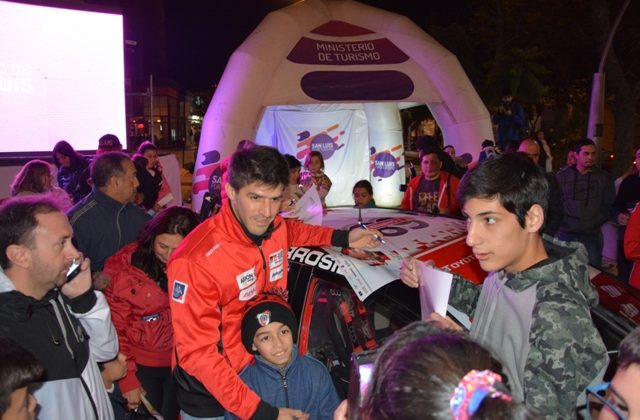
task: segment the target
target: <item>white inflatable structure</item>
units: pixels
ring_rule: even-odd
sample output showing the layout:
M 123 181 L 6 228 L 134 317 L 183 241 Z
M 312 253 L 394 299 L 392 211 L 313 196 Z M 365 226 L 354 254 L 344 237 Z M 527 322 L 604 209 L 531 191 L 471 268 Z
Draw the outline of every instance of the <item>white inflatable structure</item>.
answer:
M 199 209 L 203 195 L 218 178 L 220 161 L 232 153 L 241 139 L 255 139 L 257 143 L 271 145 L 302 160 L 312 150 L 319 150 L 325 159 L 326 172 L 334 184 L 327 200 L 328 205 L 352 205 L 351 188 L 358 179 L 369 179 L 373 185 L 377 204 L 381 206 L 398 206 L 402 197 L 398 187 L 405 182 L 402 130 L 398 104 L 410 102 L 427 104 L 443 132 L 445 143 L 454 145 L 458 153 L 468 152 L 477 157 L 483 139 L 493 137 L 489 113 L 461 67 L 457 58 L 405 17 L 349 0 L 304 0 L 269 14 L 231 57 L 204 118 L 193 182 L 193 208 Z

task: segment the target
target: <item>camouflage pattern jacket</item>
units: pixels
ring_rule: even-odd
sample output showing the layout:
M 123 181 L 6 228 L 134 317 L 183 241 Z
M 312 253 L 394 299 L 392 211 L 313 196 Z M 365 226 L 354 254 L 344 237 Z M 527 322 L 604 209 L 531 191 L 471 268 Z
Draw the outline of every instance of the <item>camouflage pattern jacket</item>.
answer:
M 455 275 L 449 304 L 473 317 L 470 334 L 493 351 L 503 364 L 514 398 L 521 400 L 548 419 L 571 419 L 576 417 L 576 403 L 586 387 L 603 373 L 608 363 L 606 348 L 592 321 L 589 308 L 597 304 L 597 294 L 590 282 L 586 251 L 582 245 L 559 241 L 545 236 L 544 242 L 549 258 L 522 272 L 508 273 L 501 271 L 490 273 L 482 286 L 476 286 Z

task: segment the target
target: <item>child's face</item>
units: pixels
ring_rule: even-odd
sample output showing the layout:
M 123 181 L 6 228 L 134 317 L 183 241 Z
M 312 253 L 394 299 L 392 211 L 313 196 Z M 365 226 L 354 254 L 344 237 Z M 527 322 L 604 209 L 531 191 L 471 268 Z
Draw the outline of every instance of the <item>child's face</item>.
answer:
M 371 201 L 372 197 L 365 188 L 360 188 L 358 187 L 353 189 L 353 196 L 355 204 L 358 207 L 363 207 L 365 206 Z
M 101 373 L 103 379 L 110 382 L 114 382 L 118 380 L 123 378 L 127 373 L 127 369 L 126 356 L 122 353 L 118 353 L 117 358 L 111 361 L 103 364 L 104 369 Z
M 317 156 L 312 156 L 309 161 L 308 168 L 308 170 L 312 173 L 318 173 L 321 171 L 322 167 L 322 163 L 319 157 Z
M 10 398 L 10 404 L 0 418 L 0 420 L 36 420 L 36 414 L 37 400 L 28 390 L 27 386 L 17 389 L 12 392 Z
M 285 367 L 291 359 L 293 348 L 293 339 L 291 329 L 286 325 L 279 322 L 272 322 L 266 326 L 258 329 L 254 337 L 253 344 L 253 350 L 258 351 L 265 360 L 279 368 Z
M 534 240 L 540 240 L 539 235 L 532 235 L 519 224 L 515 214 L 508 212 L 501 204 L 497 198 L 491 199 L 471 198 L 464 203 L 463 212 L 467 220 L 467 233 L 466 242 L 472 249 L 474 255 L 484 271 L 491 272 L 503 269 L 508 272 L 517 272 L 525 270 L 538 261 L 532 261 L 532 251 L 537 244 Z
M 156 167 L 158 158 L 158 153 L 157 151 L 152 149 L 147 149 L 143 154 L 144 157 L 148 160 L 147 165 L 147 169 L 152 169 Z

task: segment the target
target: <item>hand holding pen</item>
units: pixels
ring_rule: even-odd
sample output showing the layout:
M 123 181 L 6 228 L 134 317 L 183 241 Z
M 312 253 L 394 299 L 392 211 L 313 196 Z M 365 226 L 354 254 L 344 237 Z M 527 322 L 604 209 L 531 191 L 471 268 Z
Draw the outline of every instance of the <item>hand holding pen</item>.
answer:
M 367 227 L 366 225 L 363 221 L 361 212 L 361 208 L 358 208 L 358 226 L 363 229 L 371 232 L 372 230 Z M 374 235 L 373 233 L 373 238 L 383 244 L 387 243 L 384 241 L 382 233 L 376 230 L 375 231 Z

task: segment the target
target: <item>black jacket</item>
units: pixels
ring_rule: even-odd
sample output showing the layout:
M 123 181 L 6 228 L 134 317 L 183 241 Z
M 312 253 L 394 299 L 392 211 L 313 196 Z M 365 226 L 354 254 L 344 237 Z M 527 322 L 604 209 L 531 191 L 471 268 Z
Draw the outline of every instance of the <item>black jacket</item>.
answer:
M 114 254 L 120 249 L 136 239 L 140 230 L 144 227 L 150 217 L 143 209 L 132 203 L 123 204 L 111 198 L 95 188 L 91 193 L 70 209 L 67 213 L 74 231 L 74 238 L 78 249 L 90 258 L 92 271 L 102 271 L 106 258 Z
M 92 191 L 88 183 L 89 175 L 89 169 L 90 159 L 86 156 L 78 165 L 68 168 L 62 166 L 58 168 L 57 176 L 57 180 L 59 187 L 65 190 L 71 197 L 75 204 Z

